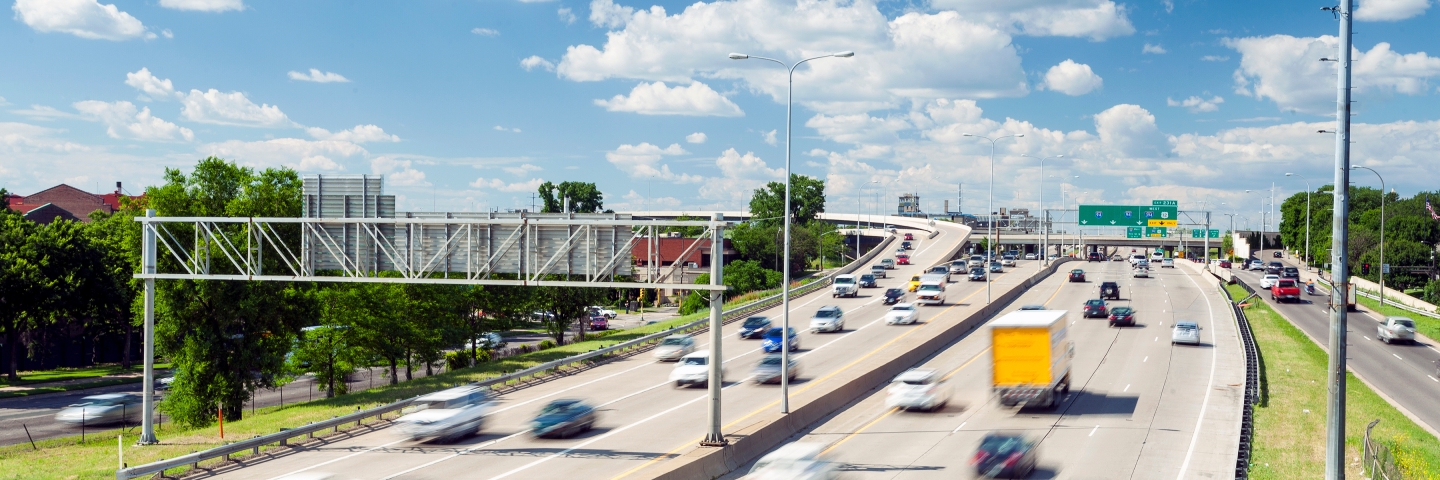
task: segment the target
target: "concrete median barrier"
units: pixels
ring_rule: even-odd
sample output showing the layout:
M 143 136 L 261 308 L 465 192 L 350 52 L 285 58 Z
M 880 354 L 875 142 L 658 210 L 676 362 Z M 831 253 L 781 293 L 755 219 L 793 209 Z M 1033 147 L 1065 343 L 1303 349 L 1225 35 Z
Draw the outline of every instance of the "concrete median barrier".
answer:
M 897 375 L 966 334 L 976 329 L 1031 287 L 1059 269 L 1066 259 L 1037 272 L 1020 284 L 1007 289 L 989 304 L 958 319 L 932 321 L 936 329 L 918 331 L 916 336 L 898 338 L 889 350 L 893 355 L 862 359 L 855 365 L 833 374 L 823 386 L 799 392 L 791 396 L 791 414 L 784 415 L 777 412 L 760 414 L 751 422 L 726 435 L 730 443 L 724 447 L 701 447 L 661 464 L 645 476 L 649 478 L 669 480 L 712 479 L 726 474 L 758 458 L 796 434 L 888 382 Z

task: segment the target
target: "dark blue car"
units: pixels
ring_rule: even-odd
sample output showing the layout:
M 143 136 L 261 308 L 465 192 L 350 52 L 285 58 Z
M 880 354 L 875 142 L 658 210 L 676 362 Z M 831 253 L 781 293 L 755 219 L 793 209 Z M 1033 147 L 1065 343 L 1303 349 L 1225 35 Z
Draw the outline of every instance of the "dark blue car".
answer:
M 531 423 L 531 433 L 538 437 L 569 437 L 591 429 L 596 419 L 595 409 L 582 400 L 572 399 L 560 399 L 552 401 L 543 408 Z
M 765 332 L 762 347 L 765 353 L 770 353 L 780 352 L 782 348 L 781 339 L 781 327 L 774 327 Z M 794 352 L 799 350 L 799 339 L 794 328 L 789 328 L 789 351 Z
M 769 318 L 761 316 L 747 318 L 741 326 L 738 333 L 739 337 L 747 339 L 752 338 L 761 338 L 772 326 L 772 322 Z

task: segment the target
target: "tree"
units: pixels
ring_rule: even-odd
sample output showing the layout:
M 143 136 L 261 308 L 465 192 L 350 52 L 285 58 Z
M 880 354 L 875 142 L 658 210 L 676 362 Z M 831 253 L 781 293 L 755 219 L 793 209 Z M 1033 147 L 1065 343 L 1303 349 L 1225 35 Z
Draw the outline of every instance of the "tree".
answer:
M 731 292 L 740 293 L 778 288 L 781 282 L 782 273 L 765 268 L 758 262 L 747 260 L 735 260 L 725 267 L 723 282 Z
M 778 258 L 781 246 L 780 227 L 758 223 L 745 222 L 739 224 L 728 231 L 732 245 L 742 259 L 759 262 L 768 268 L 777 269 L 781 263 Z
M 91 326 L 100 331 L 109 331 L 119 334 L 123 338 L 121 363 L 124 368 L 129 368 L 132 364 L 131 352 L 136 328 L 143 320 L 143 281 L 132 276 L 140 270 L 142 233 L 141 224 L 134 221 L 133 217 L 143 215 L 146 203 L 144 197 L 134 200 L 122 197 L 120 209 L 110 215 L 97 211 L 91 214 L 91 223 L 85 225 L 87 237 L 95 250 L 97 265 L 95 280 L 98 288 L 92 291 L 93 317 L 97 319 Z
M 599 213 L 604 211 L 603 202 L 603 196 L 594 183 L 584 182 L 571 182 L 567 181 L 556 185 L 550 182 L 545 182 L 539 186 L 538 191 L 539 196 L 543 203 L 541 213 L 560 213 L 564 211 L 565 199 L 569 198 L 570 212 L 581 213 Z
M 791 224 L 805 224 L 817 218 L 819 214 L 825 212 L 825 185 L 823 180 L 791 173 Z M 749 204 L 752 218 L 763 225 L 770 226 L 782 224 L 783 220 L 785 184 L 780 182 L 769 182 L 765 187 L 755 190 Z
M 546 329 L 557 345 L 565 345 L 564 333 L 578 321 L 578 333 L 583 337 L 585 329 L 588 307 L 597 303 L 603 299 L 604 293 L 602 289 L 583 287 L 568 287 L 549 286 L 534 288 L 538 292 L 536 301 L 548 315 L 543 320 Z
M 309 373 L 313 375 L 318 388 L 326 393 L 326 398 L 331 398 L 348 393 L 348 385 L 344 379 L 357 368 L 358 351 L 351 347 L 347 337 L 349 330 L 344 324 L 328 323 L 310 328 L 303 332 L 296 344 L 290 367 L 294 373 Z M 326 298 L 322 295 L 321 303 L 328 318 L 330 310 L 336 307 L 331 298 Z

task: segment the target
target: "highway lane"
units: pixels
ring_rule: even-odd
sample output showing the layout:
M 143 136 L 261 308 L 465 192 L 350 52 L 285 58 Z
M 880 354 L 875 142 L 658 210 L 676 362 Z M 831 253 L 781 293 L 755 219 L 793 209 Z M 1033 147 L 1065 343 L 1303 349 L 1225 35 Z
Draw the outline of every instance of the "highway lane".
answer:
M 1154 269 L 1154 279 L 1130 279 L 1127 262 L 1073 263 L 1087 271 L 1088 283 L 1070 283 L 1058 274 L 1027 291 L 1005 313 L 1027 304 L 1045 304 L 1047 308 L 1069 310 L 1077 351 L 1073 366 L 1071 392 L 1057 410 L 1002 408 L 990 393 L 989 333 L 981 328 L 922 363 L 945 373 L 956 395 L 944 410 L 931 413 L 895 411 L 884 407 L 885 388 L 880 388 L 797 440 L 827 444 L 831 458 L 844 464 L 846 478 L 974 478 L 968 462 L 983 435 L 993 430 L 1020 431 L 1041 440 L 1036 478 L 1225 478 L 1233 475 L 1242 406 L 1244 370 L 1237 333 L 1226 306 L 1210 283 L 1190 270 Z M 1110 301 L 1111 306 L 1131 305 L 1137 312 L 1138 327 L 1111 329 L 1104 320 L 1080 318 L 1079 306 L 1086 300 L 1098 297 L 1098 283 L 1109 279 L 1122 284 L 1122 301 Z M 1201 347 L 1171 345 L 1167 339 L 1175 320 L 1194 320 L 1203 327 Z M 738 478 L 748 466 L 724 478 Z
M 644 353 L 506 395 L 481 435 L 450 445 L 411 442 L 386 429 L 252 463 L 251 467 L 216 472 L 220 476 L 240 478 L 275 478 L 299 472 L 331 472 L 339 478 L 558 478 L 562 477 L 607 478 L 659 463 L 651 461 L 694 448 L 705 428 L 704 389 L 676 389 L 666 379 L 673 365 L 656 363 Z M 865 289 L 858 298 L 832 299 L 825 291 L 792 300 L 792 324 L 803 330 L 811 314 L 822 305 L 840 305 L 846 312 L 846 332 L 835 334 L 801 334 L 801 378 L 791 387 L 794 393 L 823 383 L 828 375 L 855 363 L 860 358 L 884 351 L 878 348 L 925 326 L 889 327 L 878 321 L 887 307 L 880 303 L 882 289 Z M 759 341 L 735 340 L 738 323 L 725 327 L 727 370 L 723 419 L 728 432 L 757 413 L 778 409 L 778 387 L 744 382 L 749 370 L 760 357 Z M 600 406 L 601 414 L 595 430 L 571 440 L 535 439 L 525 432 L 528 421 L 547 400 L 580 397 Z M 910 275 L 942 260 L 938 257 L 963 241 L 963 228 L 945 226 L 936 239 L 922 239 L 912 253 L 917 265 L 899 268 L 880 282 L 882 287 L 903 285 Z M 996 286 L 1015 285 L 1036 271 L 1035 262 L 1023 262 L 997 279 Z M 983 291 L 983 283 L 957 280 L 946 294 L 951 303 Z M 928 319 L 949 306 L 922 310 L 922 319 Z M 778 317 L 778 308 L 761 314 Z M 700 336 L 697 343 L 704 343 L 708 336 Z
M 1440 359 L 1440 346 L 1422 342 L 1411 344 L 1386 344 L 1376 339 L 1376 328 L 1382 316 L 1359 304 L 1359 311 L 1348 314 L 1347 337 L 1347 366 L 1416 421 L 1426 426 L 1432 433 L 1440 429 L 1440 379 L 1436 375 L 1436 361 Z M 1233 268 L 1232 273 L 1260 292 L 1259 298 L 1270 305 L 1303 331 L 1324 350 L 1328 348 L 1330 319 L 1328 305 L 1330 290 L 1316 282 L 1317 295 L 1303 295 L 1298 303 L 1280 303 L 1271 301 L 1269 295 L 1259 288 L 1263 272 Z M 1264 251 L 1259 258 L 1267 262 L 1279 260 L 1288 266 L 1299 266 L 1288 259 L 1274 259 L 1269 251 Z M 1303 278 L 1312 278 L 1308 272 L 1303 272 Z

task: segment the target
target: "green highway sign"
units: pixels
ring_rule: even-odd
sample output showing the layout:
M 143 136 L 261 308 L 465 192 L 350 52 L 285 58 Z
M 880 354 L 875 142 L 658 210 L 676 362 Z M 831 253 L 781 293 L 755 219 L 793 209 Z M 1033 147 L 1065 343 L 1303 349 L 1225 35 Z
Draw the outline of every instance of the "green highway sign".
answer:
M 1144 232 L 1146 237 L 1168 237 L 1167 227 L 1144 227 Z
M 1178 209 L 1174 206 L 1135 206 L 1113 205 L 1079 205 L 1079 224 L 1086 226 L 1128 226 L 1151 227 L 1177 227 Z
M 1204 238 L 1206 231 L 1199 229 L 1190 229 L 1191 238 Z
M 1142 227 L 1127 227 L 1126 239 L 1135 239 L 1142 238 Z
M 1220 236 L 1220 231 L 1217 229 L 1211 229 L 1208 233 L 1208 237 L 1211 238 L 1219 238 Z
M 1152 200 L 1152 206 L 1178 206 L 1178 201 L 1174 200 Z

